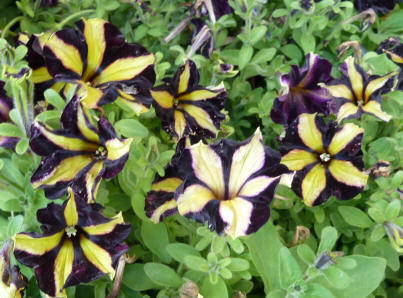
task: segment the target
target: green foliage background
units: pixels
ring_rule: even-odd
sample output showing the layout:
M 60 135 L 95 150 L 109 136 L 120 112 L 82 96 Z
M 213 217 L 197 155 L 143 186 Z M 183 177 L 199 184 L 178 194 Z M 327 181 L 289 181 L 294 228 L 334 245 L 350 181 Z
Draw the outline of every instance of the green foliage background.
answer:
M 355 122 L 365 129 L 363 147 L 366 169 L 380 160 L 391 162 L 390 176 L 370 180 L 364 191 L 351 201 L 329 200 L 325 205 L 309 208 L 287 187 L 281 185 L 271 206 L 271 219 L 258 233 L 238 239 L 218 236 L 199 224 L 176 215 L 158 224 L 151 223 L 144 213 L 144 201 L 156 173 L 163 175 L 165 166 L 173 155 L 175 144 L 163 130 L 153 110 L 139 117 L 125 107 L 114 104 L 105 107 L 106 115 L 121 136 L 134 138 L 128 162 L 117 178 L 102 183 L 96 200 L 105 206 L 104 215 L 111 216 L 122 210 L 126 222 L 132 223 L 132 232 L 127 242 L 130 247 L 129 254 L 136 262 L 126 265 L 119 297 L 176 297 L 183 295 L 193 281 L 204 297 L 311 297 L 403 297 L 403 271 L 398 253 L 387 237 L 384 224 L 389 221 L 403 228 L 401 185 L 403 181 L 403 109 L 402 92 L 395 91 L 384 96 L 383 108 L 394 117 L 388 124 L 366 116 Z M 386 16 L 379 16 L 366 32 L 361 31 L 362 20 L 347 21 L 357 14 L 351 1 L 324 0 L 316 3 L 313 14 L 302 10 L 297 0 L 232 0 L 234 14 L 223 16 L 214 24 L 208 23 L 215 36 L 215 50 L 210 59 L 195 54 L 192 58 L 199 67 L 202 85 L 214 85 L 223 80 L 229 95 L 226 107 L 228 115 L 219 136 L 241 140 L 250 136 L 259 125 L 267 145 L 276 148 L 283 128 L 270 120 L 271 106 L 280 89 L 278 76 L 288 72 L 292 64 L 303 65 L 305 55 L 312 51 L 333 62 L 333 77 L 339 76 L 338 67 L 347 55 L 354 55 L 352 48 L 339 58 L 337 47 L 345 41 L 357 41 L 360 47 L 363 68 L 373 74 L 383 75 L 398 68 L 384 54 L 378 55 L 375 51 L 380 42 L 390 37 L 403 37 L 403 5 L 398 6 Z M 108 19 L 121 30 L 129 42 L 138 42 L 156 55 L 157 86 L 164 77 L 173 74 L 189 53 L 192 30 L 190 26 L 168 43 L 163 40 L 185 16 L 191 3 L 177 0 L 124 1 L 112 0 L 66 0 L 51 8 L 39 6 L 40 1 L 26 0 L 2 0 L 0 4 L 0 27 L 10 43 L 18 32 L 37 33 L 73 25 L 81 16 Z M 39 162 L 39 157 L 30 152 L 23 128 L 10 124 L 0 124 L 0 135 L 22 137 L 15 153 L 0 149 L 0 241 L 7 240 L 18 232 L 39 230 L 35 211 L 49 203 L 42 191 L 34 191 L 29 181 Z M 67 289 L 69 297 L 105 297 L 114 284 L 105 277 L 94 282 Z M 23 59 L 26 51 L 24 47 L 10 48 L 1 40 L 2 74 L 7 66 L 19 69 L 27 64 Z M 36 116 L 56 127 L 65 103 L 56 92 L 49 90 L 44 95 L 54 109 Z M 344 253 L 326 268 L 317 269 L 315 262 L 330 250 Z M 41 297 L 31 269 L 23 266 L 22 271 L 30 280 L 26 297 Z M 218 66 L 220 61 L 234 65 L 239 74 L 221 74 Z M 310 237 L 294 242 L 297 226 L 303 226 L 310 230 Z

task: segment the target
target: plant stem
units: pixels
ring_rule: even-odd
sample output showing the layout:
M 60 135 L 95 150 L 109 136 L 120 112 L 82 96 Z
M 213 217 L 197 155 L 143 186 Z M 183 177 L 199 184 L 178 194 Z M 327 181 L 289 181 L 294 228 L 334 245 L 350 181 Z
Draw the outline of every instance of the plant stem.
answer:
M 71 21 L 71 20 L 75 18 L 86 14 L 94 11 L 94 9 L 86 9 L 88 10 L 79 11 L 71 15 L 59 23 L 55 25 L 56 29 L 57 30 L 58 30 L 62 29 L 64 25 Z
M 23 16 L 20 16 L 16 17 L 10 21 L 2 31 L 1 36 L 1 38 L 5 38 L 9 30 L 14 24 L 18 22 L 24 18 Z

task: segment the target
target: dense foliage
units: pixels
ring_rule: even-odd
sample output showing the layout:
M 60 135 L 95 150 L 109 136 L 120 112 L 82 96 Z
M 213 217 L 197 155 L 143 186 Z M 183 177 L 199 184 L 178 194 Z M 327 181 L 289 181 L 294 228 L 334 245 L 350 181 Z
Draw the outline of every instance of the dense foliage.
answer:
M 1 0 L 0 7 L 0 243 L 0 297 L 7 297 L 204 297 L 403 297 L 401 258 L 403 252 L 403 115 L 403 1 L 275 0 L 151 0 L 147 1 L 125 0 Z

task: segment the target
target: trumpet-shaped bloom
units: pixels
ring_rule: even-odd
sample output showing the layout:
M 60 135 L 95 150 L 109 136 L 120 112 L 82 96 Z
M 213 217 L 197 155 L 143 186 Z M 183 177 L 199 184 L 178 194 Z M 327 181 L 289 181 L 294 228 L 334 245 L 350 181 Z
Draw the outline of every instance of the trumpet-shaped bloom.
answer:
M 340 67 L 342 74 L 340 78 L 332 81 L 324 86 L 334 98 L 331 104 L 331 108 L 337 116 L 337 122 L 347 118 L 355 118 L 360 117 L 364 113 L 370 114 L 384 121 L 389 121 L 392 117 L 381 109 L 382 94 L 389 92 L 391 90 L 394 73 L 389 74 L 381 77 L 377 76 L 368 76 L 361 67 L 354 63 L 354 58 L 349 56 Z
M 245 142 L 238 142 L 231 140 L 222 140 L 216 143 L 209 145 L 200 142 L 185 149 L 177 166 L 188 172 L 184 181 L 175 192 L 178 211 L 182 215 L 202 223 L 207 222 L 210 229 L 220 234 L 224 232 L 228 234 L 233 238 L 255 232 L 266 223 L 270 215 L 269 205 L 274 195 L 275 190 L 283 173 L 287 172 L 287 168 L 280 164 L 280 155 L 264 145 L 262 141 L 262 136 L 259 129 Z
M 309 53 L 306 58 L 306 63 L 304 67 L 300 68 L 296 65 L 292 65 L 290 73 L 286 75 L 281 76 L 280 81 L 287 93 L 275 98 L 271 112 L 271 117 L 274 122 L 279 124 L 288 125 L 302 113 L 312 113 L 319 112 L 328 115 L 329 111 L 328 105 L 331 99 L 326 90 L 318 85 L 320 83 L 327 83 L 331 78 L 330 74 L 332 67 L 331 63 L 325 59 L 321 59 L 318 55 Z
M 331 194 L 338 199 L 345 200 L 352 198 L 362 191 L 366 184 L 368 176 L 365 172 L 364 165 L 362 158 L 361 144 L 364 130 L 350 122 L 338 128 L 335 122 L 326 123 L 316 114 L 301 114 L 288 128 L 280 150 L 282 156 L 281 163 L 285 165 L 292 171 L 296 171 L 292 183 L 292 188 L 302 199 L 307 206 L 314 206 L 326 202 Z
M 89 282 L 107 274 L 113 280 L 116 266 L 120 256 L 129 248 L 121 243 L 128 237 L 131 227 L 125 224 L 120 213 L 111 219 L 105 218 L 101 213 L 102 207 L 98 204 L 88 204 L 81 198 L 76 197 L 73 191 L 69 188 L 70 198 L 61 205 L 50 203 L 46 208 L 38 210 L 37 218 L 41 225 L 42 235 L 35 233 L 20 233 L 15 236 L 14 254 L 18 261 L 25 265 L 33 268 L 41 290 L 50 296 L 65 297 L 65 288 L 84 282 Z
M 0 297 L 9 298 L 19 298 L 23 297 L 23 289 L 27 286 L 27 282 L 26 277 L 21 274 L 18 266 L 10 267 L 10 259 L 11 241 L 8 241 L 3 247 L 0 252 Z
M 57 81 L 79 84 L 81 88 L 82 103 L 88 108 L 95 108 L 104 104 L 112 102 L 118 98 L 128 105 L 137 113 L 147 112 L 152 100 L 149 93 L 155 80 L 155 73 L 153 68 L 155 59 L 154 55 L 147 52 L 145 48 L 136 43 L 127 43 L 123 35 L 112 24 L 101 19 L 93 19 L 87 20 L 83 19 L 77 23 L 78 30 L 66 29 L 54 33 L 43 43 L 43 54 L 45 58 L 46 69 L 36 72 L 33 77 L 34 81 L 43 83 L 53 78 Z
M 390 59 L 395 63 L 400 66 L 400 70 L 397 84 L 396 88 L 403 91 L 403 44 L 396 38 L 389 38 L 381 43 L 378 48 L 378 53 L 386 53 L 389 58 Z
M 39 166 L 31 178 L 31 182 L 35 188 L 43 188 L 47 197 L 53 199 L 62 196 L 70 184 L 74 188 L 90 202 L 94 200 L 101 178 L 113 178 L 121 171 L 127 160 L 132 139 L 119 139 L 109 121 L 105 118 L 100 119 L 97 126 L 88 110 L 81 105 L 77 97 L 74 97 L 64 109 L 61 119 L 62 129 L 52 129 L 42 122 L 34 122 L 31 128 L 30 146 L 34 152 L 43 157 Z
M 1 81 L 0 82 L 0 123 L 7 122 L 10 120 L 9 115 L 10 110 L 13 108 L 13 99 L 7 95 L 7 94 L 4 88 L 5 82 Z M 18 138 L 12 137 L 0 136 L 0 146 L 9 149 L 14 149 L 18 141 Z
M 194 134 L 202 136 L 215 138 L 220 128 L 220 123 L 225 119 L 225 115 L 220 112 L 224 107 L 227 95 L 225 89 L 222 85 L 214 88 L 206 88 L 199 85 L 199 73 L 193 61 L 187 60 L 186 64 L 180 67 L 173 78 L 166 79 L 165 84 L 154 88 L 151 92 L 155 109 L 158 116 L 162 122 L 163 129 L 171 135 L 178 139 L 187 135 Z

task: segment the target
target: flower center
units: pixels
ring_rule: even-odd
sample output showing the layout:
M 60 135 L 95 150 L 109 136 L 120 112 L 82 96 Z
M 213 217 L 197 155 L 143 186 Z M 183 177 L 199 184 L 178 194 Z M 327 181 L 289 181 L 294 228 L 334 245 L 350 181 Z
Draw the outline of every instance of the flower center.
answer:
M 322 153 L 320 156 L 320 160 L 323 162 L 328 162 L 331 158 L 330 154 L 326 153 Z
M 95 159 L 100 160 L 106 159 L 107 155 L 107 150 L 103 147 L 101 145 L 95 153 Z
M 75 227 L 73 226 L 69 226 L 65 228 L 65 231 L 68 237 L 71 238 L 73 235 L 73 237 L 76 236 L 77 231 Z

